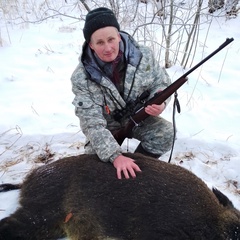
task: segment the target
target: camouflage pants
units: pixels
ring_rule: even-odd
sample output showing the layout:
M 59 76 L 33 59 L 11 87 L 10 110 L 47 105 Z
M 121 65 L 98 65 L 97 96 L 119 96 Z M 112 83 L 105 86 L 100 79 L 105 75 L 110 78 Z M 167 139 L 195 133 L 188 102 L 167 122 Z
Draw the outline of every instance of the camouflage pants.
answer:
M 173 137 L 173 126 L 171 125 L 173 124 L 161 117 L 149 117 L 143 122 L 142 126 L 136 127 L 133 131 L 133 138 L 138 139 L 141 143 L 142 147 L 148 152 L 158 155 L 161 155 L 170 150 L 172 145 Z
M 133 133 L 132 137 L 140 141 L 143 148 L 148 152 L 153 154 L 160 155 L 160 156 L 170 150 L 172 145 L 173 137 L 173 128 L 172 123 L 171 123 L 163 118 L 159 117 L 148 117 L 148 118 L 144 120 L 143 124 L 140 126 L 133 129 Z M 90 154 L 94 154 L 95 152 L 91 145 L 91 144 L 88 140 L 85 146 L 85 153 Z

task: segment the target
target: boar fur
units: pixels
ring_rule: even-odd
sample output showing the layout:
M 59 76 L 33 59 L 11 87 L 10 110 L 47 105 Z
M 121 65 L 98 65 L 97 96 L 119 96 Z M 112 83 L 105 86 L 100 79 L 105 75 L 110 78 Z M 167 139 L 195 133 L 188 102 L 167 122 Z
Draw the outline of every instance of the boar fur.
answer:
M 20 192 L 20 206 L 14 213 L 0 221 L 0 240 L 52 240 L 66 236 L 72 240 L 101 240 L 105 239 L 128 240 L 232 240 L 240 240 L 240 213 L 226 196 L 216 189 L 210 190 L 205 183 L 189 171 L 181 167 L 138 154 L 127 153 L 126 155 L 134 159 L 142 171 L 133 179 L 124 179 L 120 180 L 116 178 L 116 172 L 112 164 L 101 162 L 96 155 L 83 155 L 64 158 L 47 165 L 42 166 L 32 171 L 24 180 Z

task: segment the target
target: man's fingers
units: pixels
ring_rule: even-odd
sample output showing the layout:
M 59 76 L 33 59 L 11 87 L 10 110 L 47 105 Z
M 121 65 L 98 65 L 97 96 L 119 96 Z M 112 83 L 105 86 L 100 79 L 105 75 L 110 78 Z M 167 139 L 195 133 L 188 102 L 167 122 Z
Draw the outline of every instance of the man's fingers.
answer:
M 135 165 L 134 170 L 138 172 L 141 172 L 141 170 L 139 166 L 137 165 Z
M 117 178 L 120 179 L 121 179 L 121 169 L 117 169 Z
M 123 173 L 126 179 L 127 179 L 131 178 L 129 176 L 129 174 L 127 169 L 123 169 Z
M 128 170 L 132 178 L 135 178 L 136 176 L 135 172 L 133 168 L 131 168 Z
M 136 172 L 141 172 L 141 170 L 138 165 L 134 164 L 133 166 L 128 168 L 129 169 L 124 169 L 123 171 L 125 178 L 128 178 L 126 179 L 130 178 L 129 175 L 130 172 L 131 177 L 134 178 L 136 177 Z
M 127 179 L 129 179 L 131 175 L 132 178 L 136 178 L 136 174 L 135 171 L 137 172 L 141 172 L 141 170 L 136 164 L 136 166 L 128 168 L 128 169 L 125 168 L 121 170 L 119 168 L 117 171 L 117 177 L 118 179 L 122 179 L 122 172 L 124 176 Z

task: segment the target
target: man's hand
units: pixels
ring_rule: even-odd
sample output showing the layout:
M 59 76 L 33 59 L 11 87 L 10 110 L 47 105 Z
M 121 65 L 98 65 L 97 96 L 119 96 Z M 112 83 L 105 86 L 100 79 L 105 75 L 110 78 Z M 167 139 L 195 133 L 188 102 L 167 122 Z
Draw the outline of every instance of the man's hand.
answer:
M 114 167 L 117 169 L 117 178 L 120 179 L 122 178 L 122 171 L 126 179 L 129 179 L 130 177 L 130 176 L 134 178 L 136 177 L 136 173 L 134 172 L 141 172 L 141 170 L 137 164 L 135 163 L 133 159 L 126 157 L 122 155 L 121 155 L 117 157 L 113 162 Z
M 150 115 L 153 116 L 157 116 L 163 112 L 166 106 L 166 105 L 167 104 L 163 103 L 160 105 L 154 104 L 146 106 L 145 108 L 145 112 Z

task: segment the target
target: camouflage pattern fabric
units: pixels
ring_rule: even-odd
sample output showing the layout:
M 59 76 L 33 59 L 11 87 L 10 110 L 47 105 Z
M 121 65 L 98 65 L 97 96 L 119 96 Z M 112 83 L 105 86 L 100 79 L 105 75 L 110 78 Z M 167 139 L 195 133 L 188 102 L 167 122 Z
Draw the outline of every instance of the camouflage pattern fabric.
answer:
M 112 113 L 117 109 L 121 109 L 125 107 L 128 101 L 134 100 L 146 90 L 150 91 L 149 99 L 158 91 L 166 88 L 171 83 L 167 72 L 159 66 L 158 62 L 154 59 L 152 50 L 145 46 L 139 46 L 129 34 L 120 31 L 122 40 L 124 44 L 124 54 L 127 61 L 127 66 L 124 85 L 124 92 L 122 97 L 114 84 L 105 76 L 94 60 L 93 54 L 86 43 L 83 46 L 83 52 L 79 59 L 79 64 L 73 73 L 71 78 L 72 84 L 72 90 L 75 95 L 73 102 L 75 109 L 75 114 L 79 117 L 81 130 L 86 137 L 86 142 L 85 153 L 96 153 L 103 162 L 112 161 L 122 153 L 122 149 L 116 141 L 110 131 L 111 130 L 119 129 L 124 123 L 124 121 L 120 122 L 113 120 Z M 134 130 L 133 136 L 142 142 L 143 146 L 147 151 L 158 154 L 162 154 L 170 149 L 172 140 L 172 124 L 160 117 L 150 117 L 146 119 L 141 127 Z M 168 98 L 166 104 L 171 100 Z

